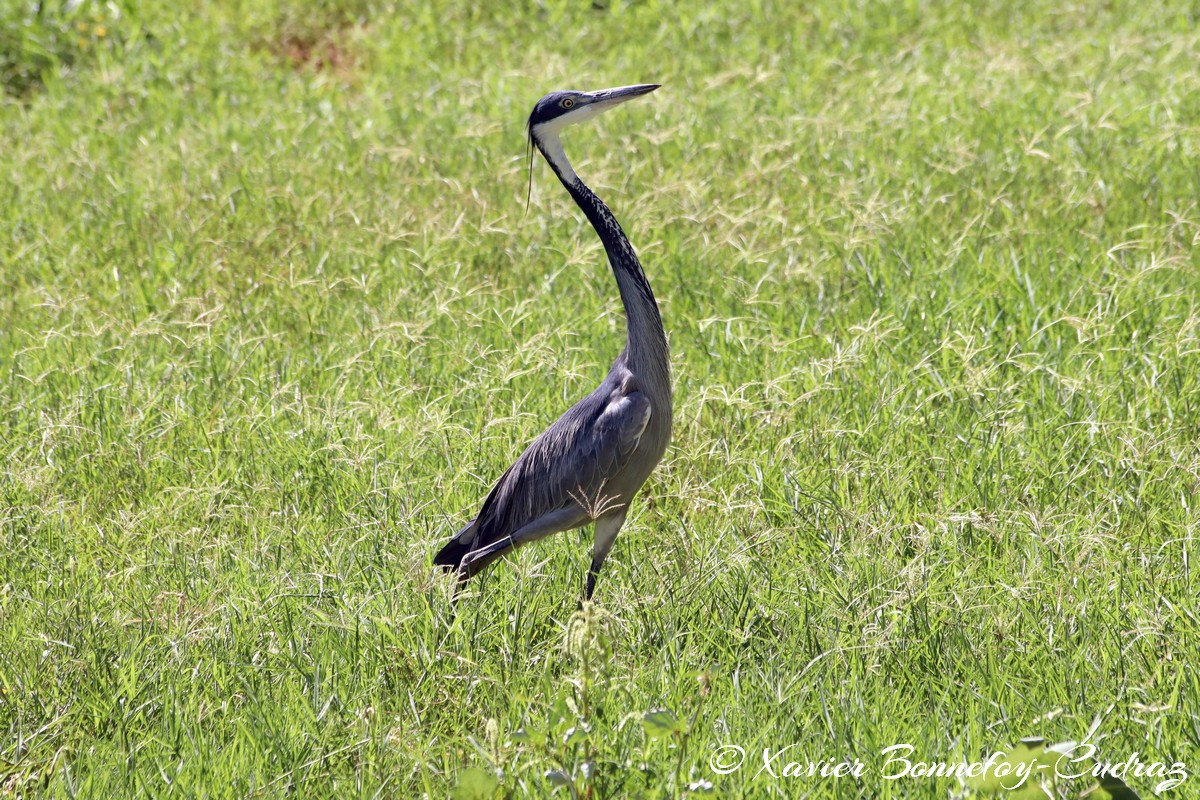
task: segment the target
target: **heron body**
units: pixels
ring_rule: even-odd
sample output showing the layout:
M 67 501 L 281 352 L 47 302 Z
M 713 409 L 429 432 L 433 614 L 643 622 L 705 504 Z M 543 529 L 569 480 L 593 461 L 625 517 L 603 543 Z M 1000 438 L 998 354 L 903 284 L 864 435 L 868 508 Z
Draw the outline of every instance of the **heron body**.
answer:
M 559 137 L 562 129 L 659 87 L 640 85 L 593 92 L 553 92 L 539 100 L 529 118 L 529 137 L 592 225 L 603 244 L 617 283 L 627 320 L 627 343 L 600 385 L 561 416 L 529 445 L 492 488 L 475 519 L 458 531 L 433 559 L 437 565 L 457 572 L 461 584 L 516 547 L 556 533 L 594 523 L 594 548 L 584 596 L 591 598 L 599 572 L 621 528 L 632 500 L 663 456 L 670 439 L 672 424 L 672 399 L 668 345 L 655 297 L 633 248 L 612 212 L 578 177 L 566 157 Z

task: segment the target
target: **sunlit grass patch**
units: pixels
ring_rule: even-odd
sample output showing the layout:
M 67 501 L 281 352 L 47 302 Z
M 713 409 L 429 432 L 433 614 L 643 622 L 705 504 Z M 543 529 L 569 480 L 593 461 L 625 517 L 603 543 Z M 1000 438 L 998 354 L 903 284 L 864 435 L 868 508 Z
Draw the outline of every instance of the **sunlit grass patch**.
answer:
M 359 3 L 201 3 L 187 13 L 153 2 L 122 10 L 98 52 L 52 68 L 0 117 L 0 654 L 0 792 L 58 796 L 445 796 L 456 788 L 518 796 L 776 796 L 947 797 L 954 780 L 881 780 L 884 747 L 910 742 L 926 760 L 975 759 L 1034 735 L 1054 743 L 1091 737 L 1109 764 L 1133 753 L 1199 770 L 1195 545 L 1200 464 L 1200 308 L 1197 31 L 1188 7 L 910 4 L 722 5 L 698 8 L 648 3 L 423 6 Z M 570 133 L 571 159 L 624 223 L 658 295 L 672 344 L 677 424 L 673 447 L 632 510 L 593 605 L 576 616 L 591 541 L 579 532 L 539 542 L 500 564 L 452 610 L 450 583 L 428 561 L 527 442 L 599 379 L 622 345 L 620 306 L 600 245 L 544 164 L 537 164 L 527 213 L 524 118 L 544 90 L 662 81 L 653 99 Z M 757 778 L 762 751 L 794 746 L 795 758 L 863 759 L 863 780 Z M 712 757 L 735 744 L 759 763 L 716 773 Z

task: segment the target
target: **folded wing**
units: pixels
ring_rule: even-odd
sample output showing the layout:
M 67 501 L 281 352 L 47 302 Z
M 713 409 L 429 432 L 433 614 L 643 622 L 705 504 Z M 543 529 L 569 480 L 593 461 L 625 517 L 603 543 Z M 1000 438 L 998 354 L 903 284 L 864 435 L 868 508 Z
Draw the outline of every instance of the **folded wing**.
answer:
M 491 490 L 475 520 L 459 532 L 434 559 L 445 568 L 456 568 L 468 554 L 485 549 L 496 550 L 496 545 L 523 529 L 537 529 L 538 537 L 557 531 L 539 529 L 536 522 L 549 519 L 551 529 L 564 530 L 579 526 L 620 507 L 627 501 L 607 489 L 627 466 L 651 417 L 651 404 L 627 372 L 618 379 L 612 374 L 597 390 L 576 404 L 530 444 Z

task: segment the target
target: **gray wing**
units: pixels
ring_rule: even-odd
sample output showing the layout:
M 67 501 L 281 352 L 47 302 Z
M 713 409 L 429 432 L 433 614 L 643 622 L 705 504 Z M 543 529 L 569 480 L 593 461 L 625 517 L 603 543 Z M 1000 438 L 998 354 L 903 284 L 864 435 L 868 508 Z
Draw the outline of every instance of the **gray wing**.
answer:
M 618 477 L 628 463 L 651 417 L 651 402 L 637 387 L 632 375 L 626 372 L 622 375 L 610 374 L 598 389 L 576 404 L 531 443 L 499 480 L 486 499 L 475 522 L 472 550 L 477 550 L 507 537 L 527 524 L 547 514 L 574 506 L 580 507 L 581 517 L 571 528 L 583 524 L 625 501 L 614 498 L 615 491 L 606 492 L 606 486 Z

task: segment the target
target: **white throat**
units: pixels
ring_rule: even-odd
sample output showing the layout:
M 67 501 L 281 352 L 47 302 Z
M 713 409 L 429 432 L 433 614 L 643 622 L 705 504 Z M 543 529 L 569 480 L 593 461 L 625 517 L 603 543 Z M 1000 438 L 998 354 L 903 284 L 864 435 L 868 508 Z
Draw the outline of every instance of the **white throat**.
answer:
M 535 129 L 534 137 L 547 160 L 564 181 L 571 183 L 577 181 L 577 176 L 567 157 L 559 136 L 556 130 L 551 131 L 541 130 L 539 125 L 539 129 Z

